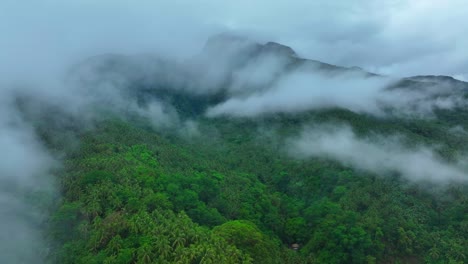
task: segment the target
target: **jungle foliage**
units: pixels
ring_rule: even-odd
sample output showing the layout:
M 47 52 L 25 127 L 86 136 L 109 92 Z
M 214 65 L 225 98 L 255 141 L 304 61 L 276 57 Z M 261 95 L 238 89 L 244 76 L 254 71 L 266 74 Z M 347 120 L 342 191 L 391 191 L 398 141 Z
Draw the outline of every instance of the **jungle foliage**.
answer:
M 463 152 L 468 140 L 464 135 L 446 137 L 446 128 L 468 121 L 459 119 L 465 112 L 440 112 L 438 119 L 424 120 L 380 119 L 343 110 L 331 109 L 324 111 L 292 116 L 278 116 L 256 120 L 230 119 L 198 120 L 200 135 L 189 138 L 167 131 L 155 130 L 139 120 L 109 119 L 98 124 L 95 129 L 79 133 L 80 146 L 68 152 L 64 158 L 64 169 L 58 175 L 62 192 L 54 214 L 50 219 L 50 239 L 53 243 L 50 256 L 51 263 L 319 263 L 467 263 L 468 225 L 467 186 L 459 185 L 438 186 L 412 183 L 396 175 L 376 175 L 356 170 L 325 159 L 294 160 L 279 150 L 276 138 L 293 134 L 306 122 L 347 121 L 358 133 L 379 132 L 404 134 L 410 141 L 443 145 L 439 154 L 448 161 L 457 153 Z M 46 129 L 41 133 L 51 146 L 60 149 L 61 145 L 50 140 L 54 132 Z M 276 137 L 269 137 L 260 131 L 277 131 Z M 299 244 L 299 250 L 290 249 L 293 243 Z

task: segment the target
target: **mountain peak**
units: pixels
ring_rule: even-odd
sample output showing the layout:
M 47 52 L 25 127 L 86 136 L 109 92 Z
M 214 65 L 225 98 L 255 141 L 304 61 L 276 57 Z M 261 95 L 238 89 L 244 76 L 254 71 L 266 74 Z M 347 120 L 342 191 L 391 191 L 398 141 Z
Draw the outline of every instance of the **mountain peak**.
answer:
M 291 47 L 274 42 L 267 42 L 266 44 L 262 45 L 262 50 L 265 51 L 269 52 L 273 52 L 277 54 L 288 55 L 286 56 L 296 57 L 297 55 L 296 53 Z

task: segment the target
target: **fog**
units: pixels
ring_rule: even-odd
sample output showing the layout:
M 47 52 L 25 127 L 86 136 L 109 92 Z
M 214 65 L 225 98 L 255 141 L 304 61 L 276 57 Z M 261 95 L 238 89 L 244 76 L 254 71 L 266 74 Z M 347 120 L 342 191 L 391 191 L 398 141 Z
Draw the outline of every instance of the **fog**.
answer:
M 8 100 L 13 98 L 12 94 L 0 90 L 0 144 L 2 148 L 0 156 L 0 263 L 41 263 L 41 260 L 46 254 L 43 232 L 45 228 L 46 212 L 38 207 L 46 204 L 55 193 L 55 182 L 51 175 L 53 169 L 58 168 L 59 164 L 51 154 L 40 142 L 35 134 L 33 127 L 25 121 L 14 109 L 13 101 Z
M 255 116 L 270 113 L 295 112 L 301 112 L 325 108 L 340 107 L 348 109 L 357 112 L 367 112 L 381 114 L 377 102 L 379 92 L 389 85 L 390 81 L 382 78 L 368 78 L 359 74 L 349 74 L 334 76 L 327 76 L 311 72 L 296 72 L 282 78 L 270 88 L 266 91 L 258 92 L 244 98 L 234 97 L 221 104 L 209 109 L 208 116 L 226 115 L 243 116 Z
M 225 2 L 206 0 L 195 2 L 179 1 L 154 1 L 144 0 L 133 3 L 122 0 L 113 1 L 105 0 L 96 2 L 89 0 L 63 2 L 58 0 L 28 1 L 3 0 L 0 4 L 0 31 L 5 36 L 0 44 L 0 55 L 3 71 L 6 67 L 12 72 L 27 71 L 30 75 L 39 70 L 34 68 L 40 63 L 42 72 L 52 69 L 60 70 L 65 63 L 84 57 L 107 52 L 126 53 L 157 52 L 182 57 L 190 56 L 200 50 L 208 36 L 224 31 L 241 32 L 265 41 L 276 41 L 292 47 L 302 56 L 344 66 L 359 66 L 372 72 L 406 76 L 422 74 L 444 74 L 466 79 L 468 67 L 464 49 L 468 42 L 463 26 L 468 5 L 464 0 L 415 0 L 393 0 L 376 2 L 371 0 L 347 1 L 278 1 L 274 2 L 263 0 L 253 2 L 244 0 Z
M 314 63 L 291 70 L 290 66 L 297 56 L 345 66 L 359 66 L 369 71 L 392 76 L 407 76 L 419 74 L 445 74 L 468 80 L 464 47 L 468 45 L 468 39 L 462 26 L 468 9 L 465 1 L 386 1 L 379 4 L 366 0 L 349 3 L 342 1 L 237 1 L 233 2 L 207 1 L 192 2 L 182 1 L 60 1 L 56 0 L 30 1 L 5 0 L 0 3 L 0 116 L 0 142 L 4 150 L 0 154 L 0 263 L 41 263 L 47 254 L 47 247 L 43 237 L 45 212 L 31 202 L 29 195 L 53 197 L 57 190 L 52 175 L 60 166 L 60 157 L 48 150 L 37 133 L 35 125 L 46 122 L 44 116 L 52 119 L 57 129 L 70 124 L 83 129 L 91 129 L 102 117 L 103 112 L 125 118 L 139 116 L 155 128 L 168 128 L 189 136 L 198 134 L 197 122 L 181 117 L 171 104 L 157 98 L 149 98 L 143 105 L 135 99 L 131 89 L 133 81 L 158 82 L 174 89 L 197 95 L 210 95 L 226 91 L 226 99 L 206 110 L 206 117 L 232 116 L 251 117 L 280 113 L 292 113 L 334 107 L 346 108 L 352 111 L 384 117 L 390 114 L 427 118 L 437 108 L 451 109 L 465 105 L 457 90 L 445 84 L 429 84 L 417 90 L 387 89 L 399 81 L 393 77 L 371 76 L 361 71 L 331 73 L 318 68 Z M 439 160 L 430 147 L 407 148 L 396 138 L 358 138 L 349 128 L 340 127 L 327 136 L 322 129 L 309 129 L 299 138 L 291 141 L 299 157 L 326 156 L 350 166 L 375 172 L 380 168 L 388 172 L 395 171 L 411 179 L 441 182 L 445 179 L 460 181 L 466 178 L 460 167 Z M 123 68 L 106 75 L 101 73 L 88 58 L 101 54 L 123 56 Z M 206 39 L 225 31 L 248 37 L 231 39 L 230 45 L 205 46 Z M 269 46 L 253 60 L 249 59 L 257 44 L 275 41 L 292 47 L 294 51 L 282 48 L 280 53 L 273 52 L 276 46 Z M 355 150 L 373 154 L 367 159 L 352 155 Z M 447 94 L 438 97 L 442 87 Z M 26 98 L 25 104 L 20 107 L 18 102 Z
M 230 97 L 223 102 L 208 109 L 206 113 L 208 117 L 226 116 L 245 117 L 253 117 L 269 115 L 280 113 L 295 113 L 328 108 L 343 108 L 358 113 L 362 113 L 382 117 L 394 116 L 412 118 L 430 118 L 436 109 L 453 109 L 466 106 L 466 101 L 463 96 L 468 86 L 461 83 L 453 84 L 446 80 L 426 80 L 420 77 L 408 84 L 397 78 L 388 76 L 373 75 L 356 68 L 328 68 L 322 64 L 312 61 L 305 61 L 297 67 L 290 67 L 294 62 L 295 56 L 290 56 L 280 52 L 265 52 L 240 67 L 231 69 L 232 74 L 229 85 L 224 85 L 230 92 Z M 219 67 L 217 71 L 211 71 L 211 74 L 220 72 Z
M 360 137 L 356 135 L 350 127 L 342 124 L 323 124 L 304 128 L 298 137 L 289 139 L 285 147 L 290 154 L 299 158 L 326 158 L 340 162 L 341 164 L 383 176 L 391 174 L 396 174 L 414 182 L 431 182 L 441 184 L 445 184 L 449 182 L 468 182 L 468 177 L 466 170 L 466 157 L 462 157 L 457 162 L 451 163 L 442 160 L 436 153 L 433 147 L 422 145 L 410 147 L 405 141 L 403 136 L 397 135 L 390 136 L 372 135 Z

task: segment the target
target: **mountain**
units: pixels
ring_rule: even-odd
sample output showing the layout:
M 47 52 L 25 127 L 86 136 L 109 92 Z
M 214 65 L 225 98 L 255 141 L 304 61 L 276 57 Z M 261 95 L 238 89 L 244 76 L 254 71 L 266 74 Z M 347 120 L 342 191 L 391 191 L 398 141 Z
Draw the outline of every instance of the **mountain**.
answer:
M 468 137 L 467 83 L 445 76 L 420 76 L 397 78 L 370 73 L 356 67 L 347 68 L 301 58 L 292 48 L 273 42 L 261 44 L 242 37 L 224 34 L 210 38 L 200 53 L 186 60 L 178 61 L 155 55 L 125 55 L 109 54 L 92 57 L 77 64 L 69 71 L 65 83 L 73 93 L 72 100 L 58 102 L 20 96 L 16 102 L 25 119 L 35 120 L 34 127 L 49 150 L 59 156 L 63 166 L 54 173 L 61 192 L 54 205 L 47 223 L 50 246 L 45 254 L 50 263 L 466 263 L 468 243 L 468 190 L 466 168 Z
M 74 67 L 70 74 L 70 78 L 81 87 L 88 87 L 93 90 L 110 84 L 124 94 L 144 105 L 146 101 L 157 100 L 175 105 L 179 114 L 193 116 L 203 115 L 208 109 L 235 97 L 245 98 L 252 94 L 264 92 L 273 87 L 281 85 L 288 76 L 302 74 L 316 79 L 333 80 L 339 78 L 345 79 L 364 80 L 382 79 L 381 90 L 398 90 L 412 93 L 411 97 L 417 91 L 422 91 L 415 97 L 425 97 L 430 94 L 431 98 L 447 97 L 448 95 L 465 96 L 467 88 L 467 83 L 445 76 L 417 76 L 398 79 L 367 72 L 357 67 L 346 68 L 312 60 L 300 58 L 292 48 L 273 42 L 260 44 L 242 37 L 220 34 L 209 39 L 200 54 L 184 61 L 174 61 L 151 55 L 137 55 L 133 56 L 108 54 L 94 57 L 83 62 Z M 400 106 L 382 105 L 381 108 L 397 108 Z M 408 104 L 417 104 L 417 102 L 404 102 Z

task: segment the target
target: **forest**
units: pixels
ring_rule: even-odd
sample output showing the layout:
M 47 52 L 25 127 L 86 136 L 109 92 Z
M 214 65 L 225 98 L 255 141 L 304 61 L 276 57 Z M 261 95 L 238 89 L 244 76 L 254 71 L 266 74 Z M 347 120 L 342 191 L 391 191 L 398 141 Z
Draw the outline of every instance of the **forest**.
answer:
M 184 1 L 118 0 L 34 1 L 0 0 L 0 264 L 375 264 L 468 264 L 468 33 L 468 0 L 424 0 L 358 1 L 328 0 Z
M 65 78 L 66 94 L 17 92 L 8 103 L 11 112 L 8 129 L 13 131 L 21 148 L 30 147 L 31 156 L 22 156 L 18 168 L 26 167 L 23 160 L 43 159 L 27 164 L 34 173 L 50 176 L 48 189 L 40 185 L 2 182 L 14 187 L 3 192 L 19 198 L 19 203 L 36 209 L 26 210 L 19 206 L 16 215 L 30 213 L 26 227 L 39 231 L 45 242 L 32 246 L 34 255 L 14 256 L 18 263 L 26 263 L 37 256 L 52 264 L 245 263 L 409 263 L 460 264 L 468 262 L 468 186 L 467 182 L 468 126 L 468 83 L 446 76 L 420 76 L 396 78 L 301 58 L 289 47 L 273 42 L 262 44 L 250 42 L 242 38 L 222 35 L 211 38 L 200 54 L 185 63 L 169 61 L 156 56 L 107 54 L 90 58 L 74 65 Z
M 444 186 L 411 182 L 397 175 L 385 176 L 354 169 L 326 159 L 296 160 L 278 151 L 271 137 L 258 138 L 260 131 L 273 127 L 285 135 L 296 131 L 302 122 L 346 121 L 363 134 L 372 129 L 404 133 L 415 142 L 427 142 L 442 144 L 441 154 L 446 159 L 468 144 L 466 135 L 446 137 L 443 130 L 458 120 L 449 113 L 440 113 L 440 119 L 428 121 L 411 120 L 407 121 L 382 120 L 337 109 L 300 116 L 248 121 L 232 119 L 199 120 L 200 134 L 192 137 L 174 135 L 173 131 L 156 132 L 139 120 L 125 121 L 115 118 L 106 119 L 94 129 L 79 134 L 80 147 L 69 152 L 64 160 L 64 169 L 59 176 L 63 196 L 49 222 L 51 241 L 55 241 L 51 256 L 51 263 L 466 263 L 468 222 L 466 185 L 450 184 Z M 41 131 L 45 139 L 53 135 L 54 131 Z M 61 147 L 58 143 L 49 141 L 52 147 Z M 300 245 L 298 250 L 292 248 L 293 243 Z

